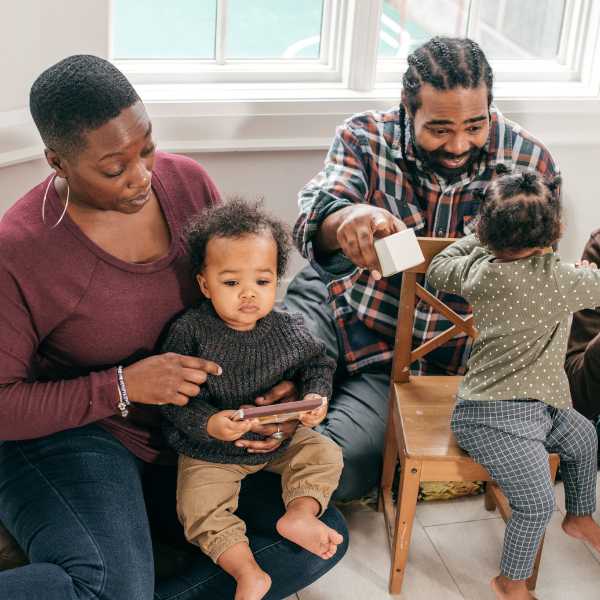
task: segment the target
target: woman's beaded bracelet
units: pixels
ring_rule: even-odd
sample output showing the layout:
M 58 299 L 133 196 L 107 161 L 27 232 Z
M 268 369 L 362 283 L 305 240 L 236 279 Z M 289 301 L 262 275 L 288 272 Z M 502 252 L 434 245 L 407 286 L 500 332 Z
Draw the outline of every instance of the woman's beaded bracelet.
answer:
M 127 417 L 129 413 L 128 407 L 130 406 L 130 403 L 127 392 L 123 375 L 123 368 L 120 364 L 117 368 L 117 380 L 118 386 L 119 402 L 117 406 L 120 411 L 123 418 Z

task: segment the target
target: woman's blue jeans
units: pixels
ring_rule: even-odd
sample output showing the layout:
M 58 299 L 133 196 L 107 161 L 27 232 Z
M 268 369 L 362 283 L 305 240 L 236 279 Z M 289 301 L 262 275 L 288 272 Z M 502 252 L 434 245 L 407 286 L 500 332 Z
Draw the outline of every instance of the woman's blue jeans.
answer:
M 196 548 L 185 542 L 175 512 L 175 467 L 142 464 L 110 434 L 96 424 L 34 440 L 0 443 L 0 520 L 13 535 L 30 558 L 30 565 L 0 573 L 0 599 L 6 600 L 217 600 L 234 598 L 235 582 Z M 343 518 L 335 508 L 329 508 L 322 519 L 345 537 L 334 558 L 326 561 L 277 536 L 275 522 L 283 512 L 279 478 L 269 473 L 260 473 L 246 479 L 242 488 L 238 514 L 246 521 L 251 545 L 258 563 L 271 576 L 273 583 L 268 599 L 284 598 L 315 581 L 339 561 L 346 551 L 348 534 Z M 173 548 L 173 555 L 184 557 L 176 574 L 168 577 L 155 576 L 152 540 Z

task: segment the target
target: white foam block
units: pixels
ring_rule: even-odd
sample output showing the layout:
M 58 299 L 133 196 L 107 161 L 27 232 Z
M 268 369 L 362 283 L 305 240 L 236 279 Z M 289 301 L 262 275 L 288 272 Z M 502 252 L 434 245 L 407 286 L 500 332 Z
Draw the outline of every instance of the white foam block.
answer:
M 386 277 L 413 267 L 424 262 L 424 257 L 417 239 L 412 228 L 408 228 L 399 232 L 386 237 L 379 239 L 374 242 L 375 249 L 382 269 L 382 275 Z

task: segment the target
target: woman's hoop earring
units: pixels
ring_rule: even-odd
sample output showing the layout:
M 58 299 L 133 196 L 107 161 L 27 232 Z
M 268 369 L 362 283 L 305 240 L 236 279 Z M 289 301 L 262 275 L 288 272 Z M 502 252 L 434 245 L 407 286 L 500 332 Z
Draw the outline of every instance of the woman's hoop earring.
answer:
M 44 224 L 46 223 L 45 218 L 45 207 L 47 199 L 48 192 L 50 187 L 54 182 L 58 174 L 55 174 L 49 182 L 45 190 L 45 191 L 42 203 L 42 220 Z M 59 218 L 55 224 L 50 227 L 51 230 L 58 226 L 66 214 L 69 202 L 70 192 L 70 187 L 67 179 L 67 195 L 64 208 Z

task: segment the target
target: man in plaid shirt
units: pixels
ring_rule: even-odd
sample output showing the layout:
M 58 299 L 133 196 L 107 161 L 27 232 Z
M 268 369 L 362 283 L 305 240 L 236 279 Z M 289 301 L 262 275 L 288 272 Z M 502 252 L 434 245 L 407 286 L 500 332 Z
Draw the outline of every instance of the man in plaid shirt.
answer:
M 418 236 L 460 237 L 470 232 L 478 207 L 477 189 L 485 188 L 495 174 L 496 165 L 503 164 L 510 170 L 533 170 L 552 177 L 559 169 L 544 145 L 506 118 L 492 105 L 492 70 L 477 43 L 467 39 L 434 38 L 409 55 L 400 106 L 384 112 L 371 111 L 350 117 L 338 130 L 322 170 L 299 194 L 300 214 L 294 229 L 295 244 L 311 264 L 292 281 L 285 300 L 289 309 L 303 313 L 314 333 L 326 342 L 330 354 L 339 362 L 329 413 L 320 430 L 343 447 L 345 466 L 336 497 L 349 500 L 363 495 L 378 483 L 380 471 L 401 274 L 383 280 L 372 241 L 411 226 Z M 427 374 L 463 374 L 470 346 L 466 335 L 455 338 L 414 365 L 415 372 Z M 416 308 L 413 342 L 416 346 L 450 327 L 450 323 L 421 303 Z M 444 295 L 443 299 L 459 314 L 469 314 L 470 308 L 460 297 Z

